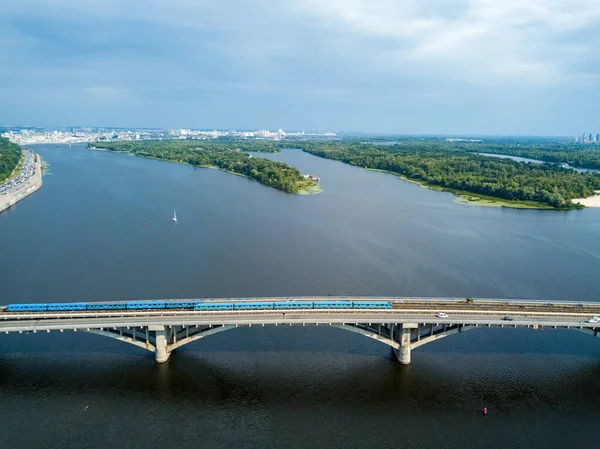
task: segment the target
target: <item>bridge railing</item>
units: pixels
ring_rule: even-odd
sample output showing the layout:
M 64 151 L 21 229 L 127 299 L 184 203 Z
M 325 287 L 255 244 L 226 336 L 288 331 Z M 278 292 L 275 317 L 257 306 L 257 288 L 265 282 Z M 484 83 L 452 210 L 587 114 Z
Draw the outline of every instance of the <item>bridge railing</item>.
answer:
M 198 298 L 186 301 L 215 302 L 270 302 L 303 300 L 318 301 L 333 301 L 340 300 L 363 301 L 389 301 L 396 304 L 410 305 L 416 308 L 420 305 L 438 306 L 444 308 L 457 304 L 467 304 L 475 310 L 479 310 L 477 306 L 509 306 L 542 307 L 547 308 L 549 312 L 554 308 L 573 308 L 585 313 L 586 309 L 600 308 L 600 303 L 596 302 L 574 301 L 558 301 L 534 299 L 485 298 L 472 298 L 440 297 L 396 297 L 374 296 L 284 296 L 282 297 L 251 297 L 229 298 Z M 5 312 L 6 306 L 0 306 L 0 318 L 9 315 Z M 461 313 L 466 313 L 467 309 L 463 308 Z M 104 316 L 108 311 L 100 312 Z M 144 313 L 144 309 L 139 312 Z M 89 311 L 85 314 L 89 316 Z

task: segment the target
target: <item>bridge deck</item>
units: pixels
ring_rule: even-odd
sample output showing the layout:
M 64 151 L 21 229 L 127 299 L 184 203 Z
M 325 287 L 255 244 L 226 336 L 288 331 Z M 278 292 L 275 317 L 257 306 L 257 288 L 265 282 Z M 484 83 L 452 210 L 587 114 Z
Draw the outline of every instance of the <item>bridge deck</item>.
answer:
M 279 297 L 257 298 L 212 298 L 189 300 L 179 299 L 184 301 L 230 302 L 301 301 L 332 301 L 345 300 L 368 301 L 387 301 L 391 303 L 394 312 L 419 313 L 436 312 L 474 314 L 530 314 L 561 316 L 574 316 L 589 317 L 593 315 L 600 315 L 600 303 L 590 302 L 577 302 L 478 298 L 469 303 L 465 298 L 423 298 L 401 297 L 365 297 L 329 296 L 327 297 Z M 193 315 L 197 314 L 224 313 L 223 311 L 215 312 L 170 309 L 148 310 L 102 310 L 67 312 L 6 312 L 6 306 L 0 306 L 0 320 L 7 320 L 27 318 L 50 319 L 59 317 L 82 318 L 105 316 L 135 316 L 175 314 L 186 314 Z M 392 313 L 389 309 L 382 309 L 379 313 Z M 370 308 L 368 312 L 375 312 Z
M 549 328 L 577 329 L 596 336 L 600 335 L 600 322 L 588 322 L 591 316 L 600 314 L 600 303 L 547 302 L 538 301 L 479 299 L 469 302 L 462 298 L 368 298 L 360 297 L 359 301 L 388 300 L 393 304 L 392 309 L 322 309 L 201 311 L 177 309 L 133 310 L 91 310 L 60 312 L 7 312 L 0 308 L 0 333 L 29 333 L 59 331 L 84 331 L 117 339 L 154 352 L 157 362 L 165 362 L 172 351 L 195 340 L 221 331 L 243 326 L 331 326 L 352 331 L 377 340 L 391 347 L 401 363 L 410 363 L 410 350 L 443 337 L 476 327 Z M 232 299 L 231 301 L 321 300 L 356 299 L 345 297 L 302 297 Z M 447 318 L 436 317 L 436 312 L 446 312 Z
M 425 325 L 455 324 L 479 326 L 535 327 L 571 327 L 593 329 L 600 329 L 600 323 L 588 323 L 583 317 L 575 314 L 571 316 L 542 314 L 511 315 L 512 321 L 503 320 L 503 312 L 498 314 L 458 313 L 452 314 L 446 319 L 438 318 L 430 313 L 383 311 L 332 311 L 328 312 L 316 311 L 295 311 L 291 312 L 269 311 L 260 311 L 254 312 L 240 311 L 236 312 L 173 313 L 163 314 L 154 312 L 142 313 L 109 313 L 78 317 L 63 313 L 43 317 L 24 317 L 17 319 L 0 321 L 0 332 L 46 330 L 124 327 L 142 327 L 154 325 L 175 325 L 180 326 L 209 325 L 292 325 L 315 324 L 376 323 L 387 324 L 415 323 Z

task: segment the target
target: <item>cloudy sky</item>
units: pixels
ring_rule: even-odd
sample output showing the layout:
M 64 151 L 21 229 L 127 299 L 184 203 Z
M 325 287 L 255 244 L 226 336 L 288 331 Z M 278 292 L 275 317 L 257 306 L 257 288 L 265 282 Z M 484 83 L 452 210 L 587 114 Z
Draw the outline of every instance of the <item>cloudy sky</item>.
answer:
M 0 0 L 0 123 L 43 126 L 72 125 L 251 129 L 255 128 L 377 132 L 382 133 L 573 135 L 588 132 L 600 132 L 600 0 L 83 0 Z

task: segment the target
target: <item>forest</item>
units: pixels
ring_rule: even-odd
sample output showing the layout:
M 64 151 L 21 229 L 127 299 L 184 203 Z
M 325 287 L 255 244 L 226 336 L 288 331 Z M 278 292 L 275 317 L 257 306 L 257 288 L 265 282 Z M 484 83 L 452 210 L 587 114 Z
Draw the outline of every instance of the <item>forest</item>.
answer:
M 569 209 L 583 207 L 572 203 L 572 199 L 588 197 L 600 189 L 600 175 L 593 173 L 579 173 L 574 170 L 561 168 L 558 163 L 566 162 L 574 166 L 590 166 L 597 155 L 594 149 L 559 142 L 501 139 L 485 141 L 449 142 L 444 139 L 400 139 L 392 141 L 372 140 L 366 142 L 355 138 L 321 141 L 303 140 L 268 141 L 264 140 L 191 140 L 96 142 L 89 146 L 111 150 L 130 152 L 137 155 L 201 166 L 214 166 L 224 170 L 247 176 L 269 186 L 293 194 L 310 184 L 297 169 L 286 164 L 249 156 L 246 151 L 275 153 L 287 148 L 297 148 L 320 157 L 336 160 L 359 167 L 388 171 L 423 184 L 456 192 L 465 192 L 509 201 L 526 202 L 542 207 Z M 557 163 L 534 164 L 481 155 L 477 153 L 505 154 L 544 160 Z
M 312 186 L 312 182 L 304 177 L 297 168 L 291 167 L 284 163 L 251 156 L 243 151 L 257 151 L 250 142 L 221 142 L 189 140 L 173 140 L 169 141 L 136 141 L 114 142 L 96 142 L 88 146 L 114 151 L 127 152 L 139 156 L 189 164 L 202 167 L 215 167 L 225 171 L 249 177 L 267 186 L 272 187 L 287 193 L 298 193 L 304 188 Z M 263 152 L 277 152 L 280 148 L 268 142 L 262 141 L 260 146 Z
M 457 149 L 464 149 L 464 151 L 494 154 L 501 154 L 529 158 L 557 164 L 564 163 L 568 164 L 573 167 L 595 169 L 600 169 L 600 145 L 596 145 L 592 144 L 584 145 L 576 143 L 530 143 L 520 144 L 512 143 L 508 144 L 488 143 L 483 144 L 463 145 L 457 145 Z
M 281 143 L 277 141 L 261 140 L 221 139 L 217 140 L 163 140 L 141 141 L 125 141 L 115 142 L 99 141 L 89 144 L 88 147 L 93 148 L 93 147 L 107 149 L 114 151 L 135 153 L 141 149 L 146 148 L 156 152 L 169 151 L 186 151 L 188 150 L 221 152 L 235 150 L 251 152 L 276 153 L 281 151 Z
M 340 161 L 365 168 L 389 171 L 412 180 L 454 191 L 459 191 L 494 197 L 512 201 L 529 201 L 559 209 L 568 209 L 582 207 L 571 203 L 571 199 L 587 197 L 593 195 L 600 187 L 600 176 L 594 173 L 581 173 L 552 164 L 534 164 L 483 156 L 475 154 L 466 148 L 433 142 L 402 142 L 392 145 L 367 144 L 354 141 L 339 141 L 318 144 L 308 143 L 301 145 L 303 150 L 317 156 Z M 481 152 L 489 152 L 489 145 L 479 146 Z
M 20 160 L 22 152 L 19 146 L 10 142 L 7 138 L 0 137 L 0 184 L 6 180 L 11 174 L 14 169 L 18 164 Z

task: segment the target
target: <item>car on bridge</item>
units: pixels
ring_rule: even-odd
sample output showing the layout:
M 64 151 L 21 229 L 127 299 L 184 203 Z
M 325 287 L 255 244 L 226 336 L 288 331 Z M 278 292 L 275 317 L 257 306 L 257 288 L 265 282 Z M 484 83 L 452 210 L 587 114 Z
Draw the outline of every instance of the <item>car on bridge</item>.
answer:
M 515 321 L 513 320 L 515 319 L 510 316 L 504 316 L 502 319 L 502 320 L 507 321 Z
M 441 318 L 449 318 L 447 314 L 442 312 L 440 312 L 436 314 L 436 317 Z
M 600 317 L 594 316 L 595 317 L 589 318 L 587 321 L 586 319 L 586 323 L 600 323 Z

